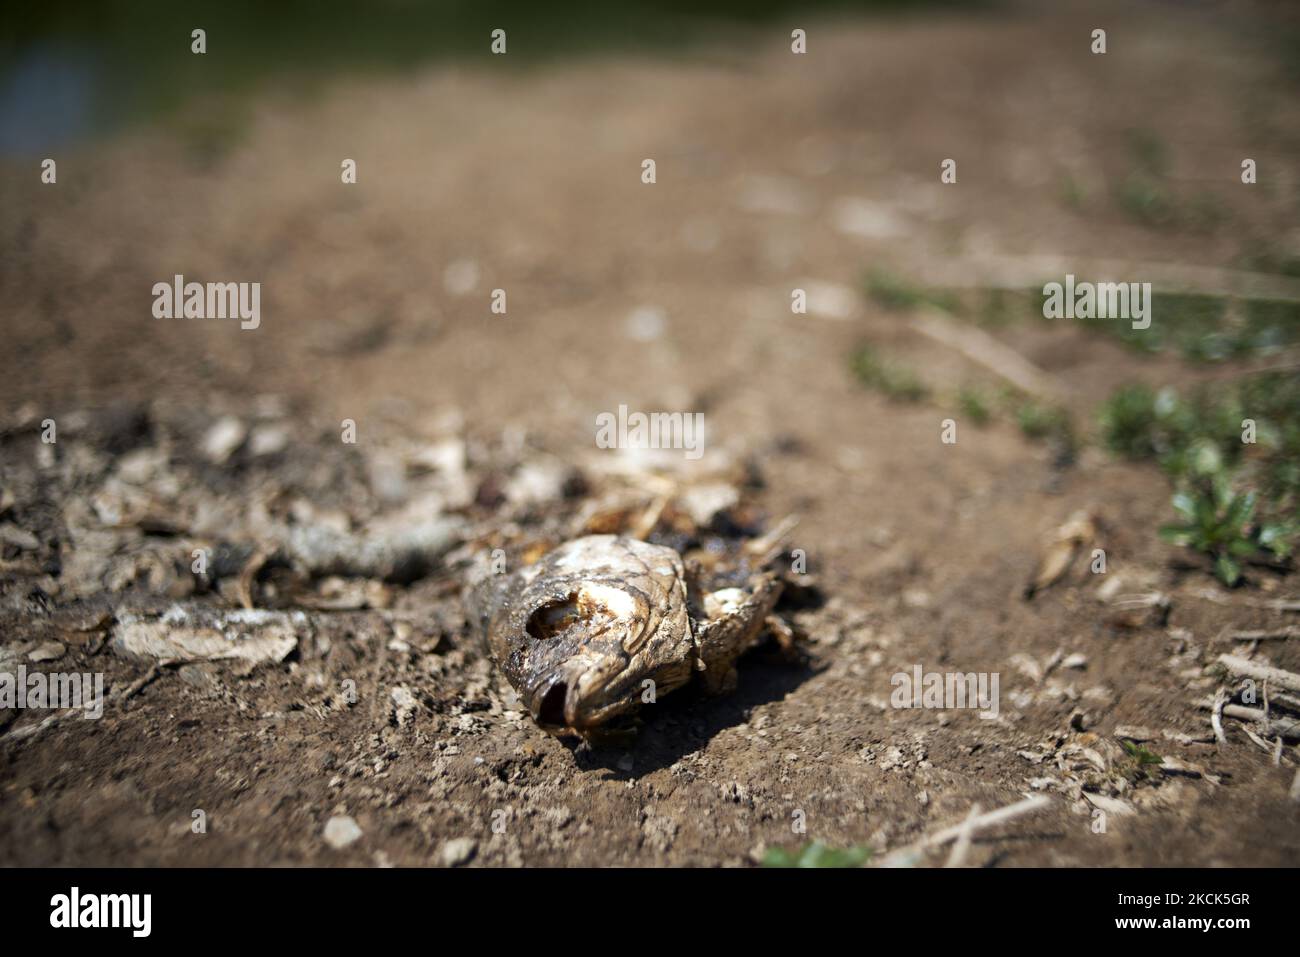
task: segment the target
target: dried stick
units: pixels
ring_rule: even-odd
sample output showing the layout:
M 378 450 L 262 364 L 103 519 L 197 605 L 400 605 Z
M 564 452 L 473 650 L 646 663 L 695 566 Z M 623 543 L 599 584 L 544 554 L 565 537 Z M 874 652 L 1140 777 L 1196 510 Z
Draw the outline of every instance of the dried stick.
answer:
M 1222 723 L 1222 718 L 1228 698 L 1227 693 L 1221 688 L 1215 696 L 1212 708 L 1211 721 L 1217 743 L 1223 744 L 1227 742 Z
M 957 838 L 968 829 L 972 835 L 978 831 L 1038 811 L 1052 802 L 1046 795 L 1037 795 L 993 811 L 965 820 L 960 824 L 946 828 L 889 854 L 882 861 L 882 866 L 894 866 L 930 848 L 942 845 Z
M 913 329 L 931 339 L 956 350 L 972 361 L 985 367 L 1020 390 L 1042 398 L 1058 399 L 1063 391 L 1061 385 L 1023 356 L 980 329 L 959 325 L 945 317 L 936 310 L 927 310 L 913 317 L 911 324 Z
M 981 811 L 981 806 L 977 803 L 972 806 L 961 831 L 954 843 L 951 853 L 945 866 L 950 868 L 964 866 L 970 848 L 973 829 L 972 824 L 978 817 Z
M 1300 692 L 1300 675 L 1273 667 L 1265 663 L 1257 662 L 1238 656 L 1223 654 L 1217 660 L 1235 674 L 1243 675 L 1262 681 L 1269 681 L 1292 692 Z
M 1265 711 L 1240 705 L 1224 704 L 1221 709 L 1221 714 L 1243 721 L 1252 722 L 1261 726 L 1259 730 L 1267 737 L 1279 737 L 1288 741 L 1300 741 L 1300 720 L 1288 717 L 1268 716 Z M 1217 699 L 1201 701 L 1201 707 L 1217 711 L 1219 707 Z M 1215 734 L 1221 727 L 1221 717 Z
M 1289 626 L 1278 630 L 1245 630 L 1225 631 L 1221 636 L 1230 640 L 1241 641 L 1284 640 L 1300 636 L 1300 627 Z

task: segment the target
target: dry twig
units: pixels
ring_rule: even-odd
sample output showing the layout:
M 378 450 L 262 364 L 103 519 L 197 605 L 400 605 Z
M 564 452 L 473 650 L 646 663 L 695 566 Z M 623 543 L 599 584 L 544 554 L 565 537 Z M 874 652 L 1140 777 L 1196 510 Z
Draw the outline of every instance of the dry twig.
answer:
M 1239 656 L 1223 654 L 1217 660 L 1235 674 L 1243 675 L 1261 681 L 1269 681 L 1292 692 L 1300 692 L 1300 675 L 1276 668 L 1266 663 L 1253 661 Z
M 959 824 L 939 831 L 891 853 L 882 860 L 882 866 L 898 866 L 908 863 L 928 849 L 942 845 L 957 838 L 967 831 L 973 836 L 977 831 L 1038 811 L 1052 802 L 1046 795 L 1036 795 L 1002 808 L 973 817 L 969 817 Z

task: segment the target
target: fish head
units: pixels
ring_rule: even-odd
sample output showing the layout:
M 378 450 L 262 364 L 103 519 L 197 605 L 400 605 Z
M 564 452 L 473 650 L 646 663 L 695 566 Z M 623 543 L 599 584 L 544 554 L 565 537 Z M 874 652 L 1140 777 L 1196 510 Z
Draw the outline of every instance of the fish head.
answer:
M 623 537 L 600 535 L 577 539 L 561 546 L 513 576 L 488 627 L 488 642 L 494 658 L 539 725 L 550 733 L 582 735 L 687 682 L 696 663 L 682 559 L 674 550 Z

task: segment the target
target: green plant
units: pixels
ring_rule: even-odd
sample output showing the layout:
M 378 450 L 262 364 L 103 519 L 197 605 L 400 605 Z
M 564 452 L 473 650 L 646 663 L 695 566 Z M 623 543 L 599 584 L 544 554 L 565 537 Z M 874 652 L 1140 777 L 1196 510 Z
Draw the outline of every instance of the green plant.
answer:
M 793 851 L 782 848 L 768 848 L 761 863 L 765 867 L 834 868 L 848 868 L 861 866 L 870 858 L 871 852 L 869 848 L 858 846 L 841 849 L 830 848 L 817 840 Z
M 1300 303 L 1260 298 L 1230 298 L 1216 294 L 1153 292 L 1150 297 L 1150 324 L 1145 328 L 1134 328 L 1131 322 L 1097 318 L 1079 320 L 1089 328 L 1116 339 L 1132 349 L 1145 353 L 1176 352 L 1186 359 L 1198 362 L 1215 363 L 1277 352 L 1300 342 Z
M 851 367 L 854 374 L 862 384 L 880 391 L 892 399 L 910 402 L 920 401 L 928 395 L 928 389 L 910 368 L 880 358 L 871 346 L 862 346 L 851 356 Z
M 1292 372 L 1252 376 L 1243 381 L 1237 392 L 1237 407 L 1244 417 L 1250 417 L 1256 424 L 1257 444 L 1251 447 L 1250 464 L 1266 505 L 1265 513 L 1276 515 L 1293 515 L 1300 510 L 1300 374 Z
M 1254 271 L 1275 273 L 1300 279 L 1300 256 L 1297 256 L 1282 248 L 1275 248 L 1256 240 L 1248 244 L 1239 257 L 1242 267 Z
M 1255 491 L 1235 492 L 1227 472 L 1220 470 L 1197 476 L 1188 489 L 1177 492 L 1172 499 L 1173 508 L 1183 521 L 1160 528 L 1160 535 L 1167 541 L 1204 553 L 1213 559 L 1215 575 L 1227 586 L 1235 586 L 1241 578 L 1242 562 L 1265 551 L 1280 559 L 1288 558 L 1296 530 L 1289 523 L 1273 522 L 1262 524 L 1254 522 L 1257 497 Z
M 878 270 L 870 273 L 866 280 L 867 293 L 876 303 L 890 310 L 905 311 L 924 305 L 931 305 L 949 312 L 956 312 L 960 307 L 956 297 L 946 291 L 916 285 L 896 275 Z
M 1121 183 L 1116 191 L 1116 198 L 1120 206 L 1131 218 L 1148 227 L 1168 227 L 1176 221 L 1176 211 L 1174 198 L 1162 181 L 1150 175 L 1136 172 L 1127 176 Z
M 1099 415 L 1102 440 L 1108 449 L 1134 461 L 1153 457 L 1160 451 L 1160 428 L 1162 416 L 1158 410 L 1156 393 L 1144 385 L 1122 386 L 1103 403 Z
M 1042 298 L 1041 286 L 1030 290 L 990 288 L 974 294 L 973 319 L 980 325 L 991 328 L 1003 327 L 1030 318 L 1042 318 Z
M 1140 779 L 1151 778 L 1153 769 L 1163 764 L 1163 757 L 1151 751 L 1142 745 L 1123 738 L 1120 743 L 1127 754 L 1134 762 L 1134 766 L 1127 771 L 1125 776 L 1135 783 Z
M 1173 504 L 1180 521 L 1161 529 L 1162 538 L 1209 555 L 1219 578 L 1230 586 L 1240 580 L 1243 562 L 1271 557 L 1276 561 L 1288 560 L 1300 529 L 1294 517 L 1300 496 L 1300 374 L 1275 373 L 1245 377 L 1235 384 L 1207 387 L 1184 399 L 1168 388 L 1155 392 L 1141 385 L 1123 387 L 1111 395 L 1098 411 L 1102 442 L 1110 449 L 1133 460 L 1156 460 L 1178 489 Z
M 1073 427 L 1068 412 L 1061 407 L 1030 399 L 1026 399 L 1017 406 L 1016 415 L 1017 422 L 1024 436 L 1033 439 L 1048 439 L 1064 441 L 1069 444 L 1073 444 Z
M 985 425 L 991 420 L 992 412 L 990 405 L 983 392 L 971 387 L 965 387 L 960 390 L 957 399 L 959 407 L 963 415 L 976 425 Z
M 1153 130 L 1138 128 L 1131 128 L 1125 131 L 1125 140 L 1132 160 L 1141 171 L 1153 176 L 1166 176 L 1170 166 L 1170 150 L 1162 138 Z
M 1148 749 L 1144 746 L 1128 739 L 1122 739 L 1121 743 L 1125 751 L 1136 761 L 1139 766 L 1163 764 L 1163 758 Z
M 1190 472 L 1194 458 L 1210 454 L 1206 447 L 1210 445 L 1221 463 L 1236 464 L 1242 453 L 1241 424 L 1245 415 L 1242 401 L 1234 391 L 1201 392 L 1189 399 L 1182 398 L 1171 387 L 1155 392 L 1143 385 L 1128 385 L 1117 390 L 1101 406 L 1098 417 L 1102 442 L 1111 451 L 1136 461 L 1156 459 L 1163 470 L 1176 480 Z

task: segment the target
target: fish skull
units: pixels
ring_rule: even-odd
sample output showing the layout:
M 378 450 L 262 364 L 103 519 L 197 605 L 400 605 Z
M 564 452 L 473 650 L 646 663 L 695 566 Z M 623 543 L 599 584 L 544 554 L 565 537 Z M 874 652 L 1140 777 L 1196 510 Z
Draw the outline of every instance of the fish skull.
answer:
M 493 656 L 540 726 L 556 734 L 584 733 L 614 717 L 637 709 L 648 687 L 657 696 L 687 683 L 696 664 L 683 563 L 676 551 L 625 537 L 594 535 L 567 542 L 512 576 L 488 621 L 488 644 Z

